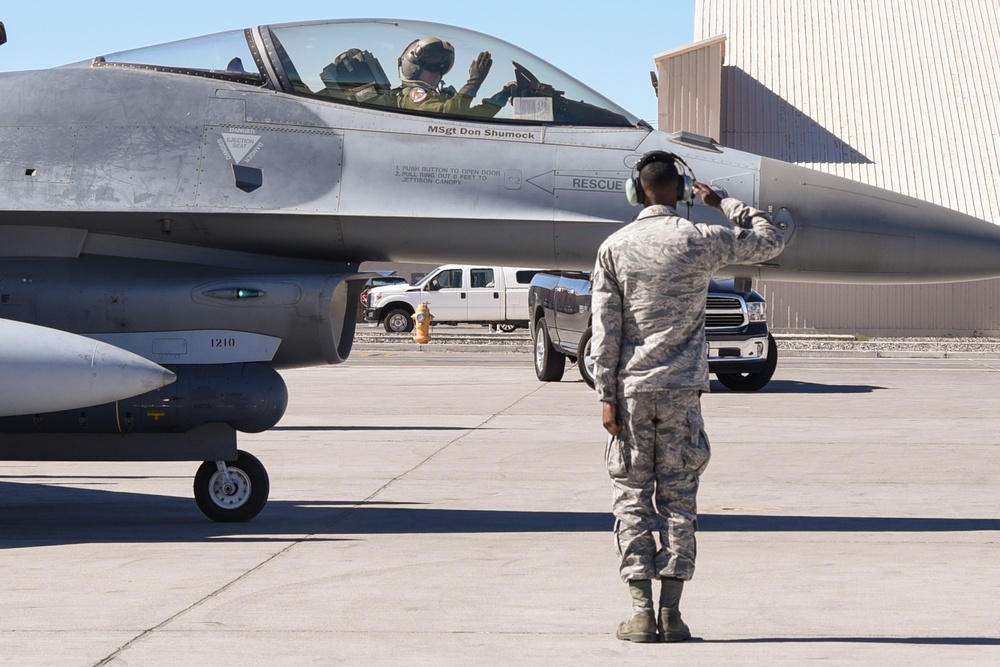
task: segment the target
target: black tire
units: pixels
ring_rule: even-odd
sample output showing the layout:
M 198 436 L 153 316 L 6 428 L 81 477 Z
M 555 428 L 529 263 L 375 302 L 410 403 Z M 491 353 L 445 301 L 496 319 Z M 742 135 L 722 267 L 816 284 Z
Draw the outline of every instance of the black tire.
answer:
M 565 368 L 566 356 L 554 348 L 551 343 L 544 318 L 540 318 L 534 328 L 534 362 L 536 377 L 542 382 L 558 381 L 562 379 Z
M 590 350 L 592 334 L 592 329 L 588 327 L 581 338 L 579 345 L 579 354 L 577 359 L 577 363 L 581 376 L 591 389 L 595 388 L 594 368 Z
M 389 333 L 408 333 L 412 331 L 414 327 L 414 323 L 412 317 L 412 313 L 402 308 L 393 308 L 387 312 L 383 323 L 385 331 Z
M 236 461 L 226 461 L 226 468 L 233 483 L 228 489 L 215 461 L 204 462 L 199 468 L 194 479 L 194 494 L 197 505 L 208 518 L 217 522 L 246 522 L 258 515 L 265 505 L 269 495 L 269 479 L 265 469 L 258 459 L 250 454 L 238 449 Z
M 735 391 L 757 391 L 765 387 L 770 381 L 776 369 L 778 358 L 778 349 L 772 336 L 768 333 L 768 350 L 765 365 L 758 373 L 717 373 L 716 376 L 720 383 L 729 389 Z
M 499 323 L 496 328 L 502 332 L 509 333 L 515 331 L 517 327 L 516 325 L 509 323 Z

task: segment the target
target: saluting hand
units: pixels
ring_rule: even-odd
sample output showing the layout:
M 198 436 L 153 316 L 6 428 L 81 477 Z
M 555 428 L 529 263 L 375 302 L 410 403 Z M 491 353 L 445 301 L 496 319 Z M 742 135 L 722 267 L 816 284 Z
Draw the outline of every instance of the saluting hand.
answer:
M 697 181 L 694 186 L 695 191 L 702 199 L 705 204 L 713 208 L 719 208 L 722 199 L 707 185 Z

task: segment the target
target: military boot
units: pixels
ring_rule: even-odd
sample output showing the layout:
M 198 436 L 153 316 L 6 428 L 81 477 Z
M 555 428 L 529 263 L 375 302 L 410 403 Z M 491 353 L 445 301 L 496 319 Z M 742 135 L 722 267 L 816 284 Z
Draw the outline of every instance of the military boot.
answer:
M 682 621 L 679 605 L 683 590 L 684 581 L 676 578 L 663 577 L 661 581 L 660 610 L 658 624 L 660 640 L 664 642 L 679 642 L 689 640 L 691 636 L 688 626 Z
M 680 611 L 676 609 L 661 608 L 658 624 L 658 628 L 661 642 L 681 642 L 691 639 L 691 634 L 689 628 L 682 620 Z
M 616 633 L 616 639 L 641 643 L 649 643 L 658 641 L 656 618 L 653 610 L 652 591 L 652 583 L 649 579 L 630 581 L 629 587 L 633 602 L 633 610 L 631 616 L 620 624 Z

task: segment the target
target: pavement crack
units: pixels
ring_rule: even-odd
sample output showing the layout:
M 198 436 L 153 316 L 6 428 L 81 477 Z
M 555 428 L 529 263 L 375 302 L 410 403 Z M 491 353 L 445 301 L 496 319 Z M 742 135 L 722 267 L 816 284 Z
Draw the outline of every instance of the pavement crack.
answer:
M 315 532 L 293 540 L 289 545 L 271 555 L 254 567 L 193 603 L 132 638 L 103 659 L 95 663 L 95 667 L 108 665 L 138 643 L 209 601 L 217 597 L 262 569 L 300 544 L 309 540 L 320 533 Z M 365 498 L 334 518 L 328 525 L 332 527 L 341 522 L 362 507 L 374 501 L 376 497 L 392 485 L 420 468 L 438 456 L 447 449 L 479 429 L 483 428 L 500 416 L 545 387 L 541 385 L 522 396 L 512 403 L 491 415 L 475 426 L 468 429 L 443 445 L 407 470 L 390 479 Z
M 447 449 L 476 431 L 486 426 L 503 414 L 542 389 L 546 385 L 540 385 L 519 398 L 509 405 L 499 410 L 475 426 L 462 433 L 443 445 L 407 470 L 390 479 L 365 498 L 332 520 L 330 525 L 336 525 L 362 507 L 374 501 L 376 497 L 395 483 L 419 469 L 437 457 Z
M 230 589 L 238 583 L 246 579 L 263 568 L 268 564 L 286 553 L 298 544 L 308 539 L 309 536 L 296 540 L 277 552 L 273 554 L 249 570 L 181 610 L 170 616 L 156 625 L 147 629 L 124 644 L 100 661 L 95 663 L 95 667 L 100 667 L 109 664 L 130 648 L 159 630 L 164 628 L 177 619 Z

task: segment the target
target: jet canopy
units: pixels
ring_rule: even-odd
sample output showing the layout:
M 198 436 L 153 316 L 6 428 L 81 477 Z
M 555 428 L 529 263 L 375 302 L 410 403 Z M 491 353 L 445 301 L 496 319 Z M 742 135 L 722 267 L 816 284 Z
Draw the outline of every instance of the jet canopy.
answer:
M 262 26 L 255 30 L 233 31 L 102 56 L 94 61 L 95 66 L 141 67 L 264 85 L 289 93 L 351 105 L 396 110 L 402 113 L 472 117 L 485 122 L 493 121 L 619 127 L 645 126 L 643 122 L 576 79 L 524 50 L 489 35 L 447 25 L 416 21 L 372 20 L 345 20 Z M 454 51 L 454 65 L 445 69 L 438 60 L 430 69 L 445 70 L 441 83 L 423 84 L 428 94 L 411 91 L 413 73 L 421 61 L 406 49 L 430 37 L 445 43 Z M 462 92 L 472 63 L 483 52 L 490 52 L 493 64 L 475 95 L 459 104 L 412 104 L 412 100 L 447 100 Z

